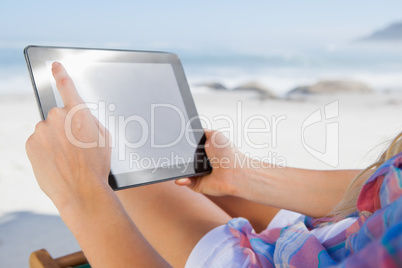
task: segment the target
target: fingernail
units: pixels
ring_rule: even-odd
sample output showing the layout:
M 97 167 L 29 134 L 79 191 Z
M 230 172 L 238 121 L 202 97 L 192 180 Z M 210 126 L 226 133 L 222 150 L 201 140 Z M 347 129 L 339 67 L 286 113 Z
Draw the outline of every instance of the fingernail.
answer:
M 177 179 L 176 182 L 177 183 L 182 185 L 187 184 L 188 184 L 188 179 L 186 178 L 180 178 L 182 179 Z
M 52 70 L 53 69 L 57 68 L 60 64 L 59 62 L 53 62 L 52 66 Z

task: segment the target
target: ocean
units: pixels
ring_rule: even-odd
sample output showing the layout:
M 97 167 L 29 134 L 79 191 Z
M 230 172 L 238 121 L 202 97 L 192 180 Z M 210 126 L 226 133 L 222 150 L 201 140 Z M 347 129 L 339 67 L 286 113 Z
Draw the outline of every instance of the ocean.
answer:
M 354 80 L 363 82 L 377 91 L 402 91 L 402 44 L 384 45 L 369 45 L 353 44 L 339 48 L 293 50 L 272 52 L 268 49 L 263 53 L 223 51 L 192 51 L 176 49 L 163 49 L 161 50 L 177 53 L 181 59 L 191 88 L 204 83 L 219 83 L 223 85 L 229 90 L 247 82 L 258 82 L 280 96 L 298 86 L 309 85 L 324 79 L 331 79 Z M 24 94 L 33 92 L 23 54 L 23 47 L 20 48 L 0 48 L 0 95 L 9 94 Z

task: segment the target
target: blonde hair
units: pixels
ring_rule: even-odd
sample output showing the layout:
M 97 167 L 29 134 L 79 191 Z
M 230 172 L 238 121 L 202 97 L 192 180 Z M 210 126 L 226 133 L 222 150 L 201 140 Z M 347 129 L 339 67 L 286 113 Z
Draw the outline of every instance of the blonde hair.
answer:
M 365 182 L 369 177 L 368 175 L 373 172 L 383 164 L 383 163 L 402 151 L 402 131 L 394 138 L 388 147 L 380 156 L 377 161 L 369 166 L 365 169 L 360 172 L 352 181 L 348 187 L 345 193 L 343 198 L 337 206 L 330 212 L 328 216 L 335 217 L 335 220 L 339 220 L 343 219 L 350 214 L 357 211 L 357 202 L 359 194 Z

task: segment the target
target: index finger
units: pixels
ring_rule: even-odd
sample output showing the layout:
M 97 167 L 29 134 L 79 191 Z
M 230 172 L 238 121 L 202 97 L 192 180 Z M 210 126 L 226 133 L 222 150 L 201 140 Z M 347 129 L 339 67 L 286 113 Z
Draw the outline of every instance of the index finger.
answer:
M 56 86 L 62 98 L 65 107 L 69 106 L 70 107 L 83 103 L 83 101 L 79 95 L 71 78 L 68 74 L 64 67 L 61 63 L 55 61 L 52 65 L 52 73 L 54 78 L 56 82 Z

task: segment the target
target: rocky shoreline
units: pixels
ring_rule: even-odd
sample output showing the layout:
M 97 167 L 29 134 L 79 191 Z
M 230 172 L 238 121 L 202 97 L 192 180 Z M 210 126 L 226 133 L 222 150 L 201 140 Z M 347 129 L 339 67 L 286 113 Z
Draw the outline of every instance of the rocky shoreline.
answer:
M 274 93 L 276 92 L 266 85 L 257 81 L 250 81 L 234 87 L 228 87 L 223 83 L 215 81 L 194 84 L 192 87 L 196 90 L 200 88 L 219 91 L 238 92 L 247 92 L 254 93 L 260 100 L 273 99 L 297 99 L 304 98 L 310 95 L 331 94 L 339 94 L 337 93 L 346 94 L 366 94 L 375 93 L 374 89 L 365 83 L 353 80 L 342 80 L 320 80 L 315 83 L 307 85 L 302 85 L 291 89 L 282 97 Z

